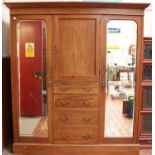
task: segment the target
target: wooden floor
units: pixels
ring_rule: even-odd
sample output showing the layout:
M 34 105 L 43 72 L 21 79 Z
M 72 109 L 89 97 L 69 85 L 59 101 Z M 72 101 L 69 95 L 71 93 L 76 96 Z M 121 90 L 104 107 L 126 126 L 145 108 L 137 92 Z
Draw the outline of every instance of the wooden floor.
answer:
M 140 155 L 152 155 L 152 150 L 141 150 L 140 153 Z
M 121 99 L 112 99 L 110 95 L 107 95 L 106 102 L 106 107 L 105 124 L 105 136 L 108 137 L 132 137 L 133 135 L 133 119 L 130 118 L 124 115 L 123 115 L 122 111 L 123 107 L 123 100 Z
M 152 155 L 152 150 L 148 149 L 147 150 L 140 150 L 140 154 L 139 155 Z M 2 155 L 16 155 L 11 153 L 12 152 L 7 149 L 4 150 Z M 17 155 L 17 154 L 16 154 Z

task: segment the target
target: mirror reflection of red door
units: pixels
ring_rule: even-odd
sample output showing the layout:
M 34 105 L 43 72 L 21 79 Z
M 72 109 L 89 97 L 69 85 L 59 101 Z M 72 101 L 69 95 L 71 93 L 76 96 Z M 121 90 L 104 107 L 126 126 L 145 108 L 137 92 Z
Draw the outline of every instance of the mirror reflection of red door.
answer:
M 43 67 L 43 62 L 42 56 L 43 58 L 42 32 L 42 21 L 26 21 L 26 20 L 20 22 L 18 32 L 19 30 L 19 56 L 20 60 L 19 64 L 20 64 L 19 68 L 20 72 L 20 101 L 21 105 L 20 109 L 21 111 L 21 115 L 26 116 L 38 116 L 42 114 L 42 79 L 38 77 L 35 76 L 36 72 L 39 76 L 39 73 L 42 73 Z

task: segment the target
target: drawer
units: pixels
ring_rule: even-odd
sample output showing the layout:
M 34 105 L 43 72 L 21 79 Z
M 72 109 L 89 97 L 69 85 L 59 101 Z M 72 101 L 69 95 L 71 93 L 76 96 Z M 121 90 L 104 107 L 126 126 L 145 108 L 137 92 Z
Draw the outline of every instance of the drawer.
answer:
M 58 108 L 97 108 L 98 106 L 98 96 L 96 95 L 92 96 L 94 95 L 87 96 L 89 95 L 85 96 L 79 95 L 55 95 L 54 98 L 54 106 Z
M 55 83 L 54 86 L 54 93 L 69 94 L 98 94 L 99 92 L 99 83 L 95 82 L 87 83 L 89 82 L 83 82 L 73 83 L 69 82 L 71 83 Z
M 86 110 L 88 111 L 84 110 L 56 110 L 55 108 L 54 113 L 54 121 L 55 125 L 97 125 L 98 123 L 98 111 L 96 110 Z
M 66 127 L 62 126 L 60 127 L 56 127 L 54 131 L 54 143 L 57 144 L 64 144 L 62 143 L 67 144 L 67 143 L 70 144 L 84 144 L 95 143 L 93 144 L 97 143 L 98 131 L 98 127 L 91 127 L 93 128 L 86 127 Z

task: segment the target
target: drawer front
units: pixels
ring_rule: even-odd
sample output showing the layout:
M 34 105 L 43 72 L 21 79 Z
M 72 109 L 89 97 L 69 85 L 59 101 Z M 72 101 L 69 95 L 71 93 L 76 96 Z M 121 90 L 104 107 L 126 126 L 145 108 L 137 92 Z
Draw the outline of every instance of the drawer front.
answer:
M 66 143 L 71 144 L 84 144 L 95 143 L 93 144 L 97 143 L 98 131 L 98 127 L 94 127 L 90 128 L 86 127 L 70 127 L 58 126 L 60 127 L 56 127 L 54 131 L 54 143 L 64 144 L 62 143 L 68 144 Z
M 61 95 L 55 95 L 54 100 L 54 106 L 58 108 L 97 108 L 98 106 L 98 96 L 93 95 L 89 96 L 88 95 L 86 96 L 69 95 L 61 96 L 63 95 L 59 96 Z
M 54 86 L 54 93 L 67 94 L 98 94 L 99 92 L 99 83 L 93 82 L 89 83 L 83 82 L 79 82 L 81 83 L 55 83 Z
M 54 121 L 55 125 L 76 125 L 74 126 L 79 125 L 97 125 L 98 123 L 98 111 L 96 110 L 86 110 L 88 111 L 84 110 L 55 110 L 54 113 Z

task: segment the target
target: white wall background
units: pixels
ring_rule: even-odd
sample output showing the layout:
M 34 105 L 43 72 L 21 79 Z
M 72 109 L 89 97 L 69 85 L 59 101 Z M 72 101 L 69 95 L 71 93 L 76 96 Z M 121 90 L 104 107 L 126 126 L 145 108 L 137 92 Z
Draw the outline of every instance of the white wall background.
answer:
M 2 57 L 9 57 L 10 53 L 9 55 L 9 27 L 10 23 L 9 10 L 4 4 L 2 7 L 2 14 L 3 12 L 2 19 Z M 147 37 L 152 37 L 152 7 L 150 7 L 145 10 L 144 23 L 144 36 Z M 145 2 L 149 3 L 150 2 L 151 4 L 151 0 L 122 0 L 122 2 L 137 2 L 141 3 Z M 5 0 L 5 2 L 21 2 L 28 1 L 30 2 L 35 1 L 33 2 L 43 1 L 43 0 Z M 84 0 L 44 0 L 46 1 L 86 1 Z M 103 0 L 99 0 L 97 1 L 101 1 Z
M 9 55 L 9 31 L 10 21 L 9 10 L 3 3 L 2 10 L 2 14 L 3 12 L 2 17 L 2 57 L 8 57 Z

